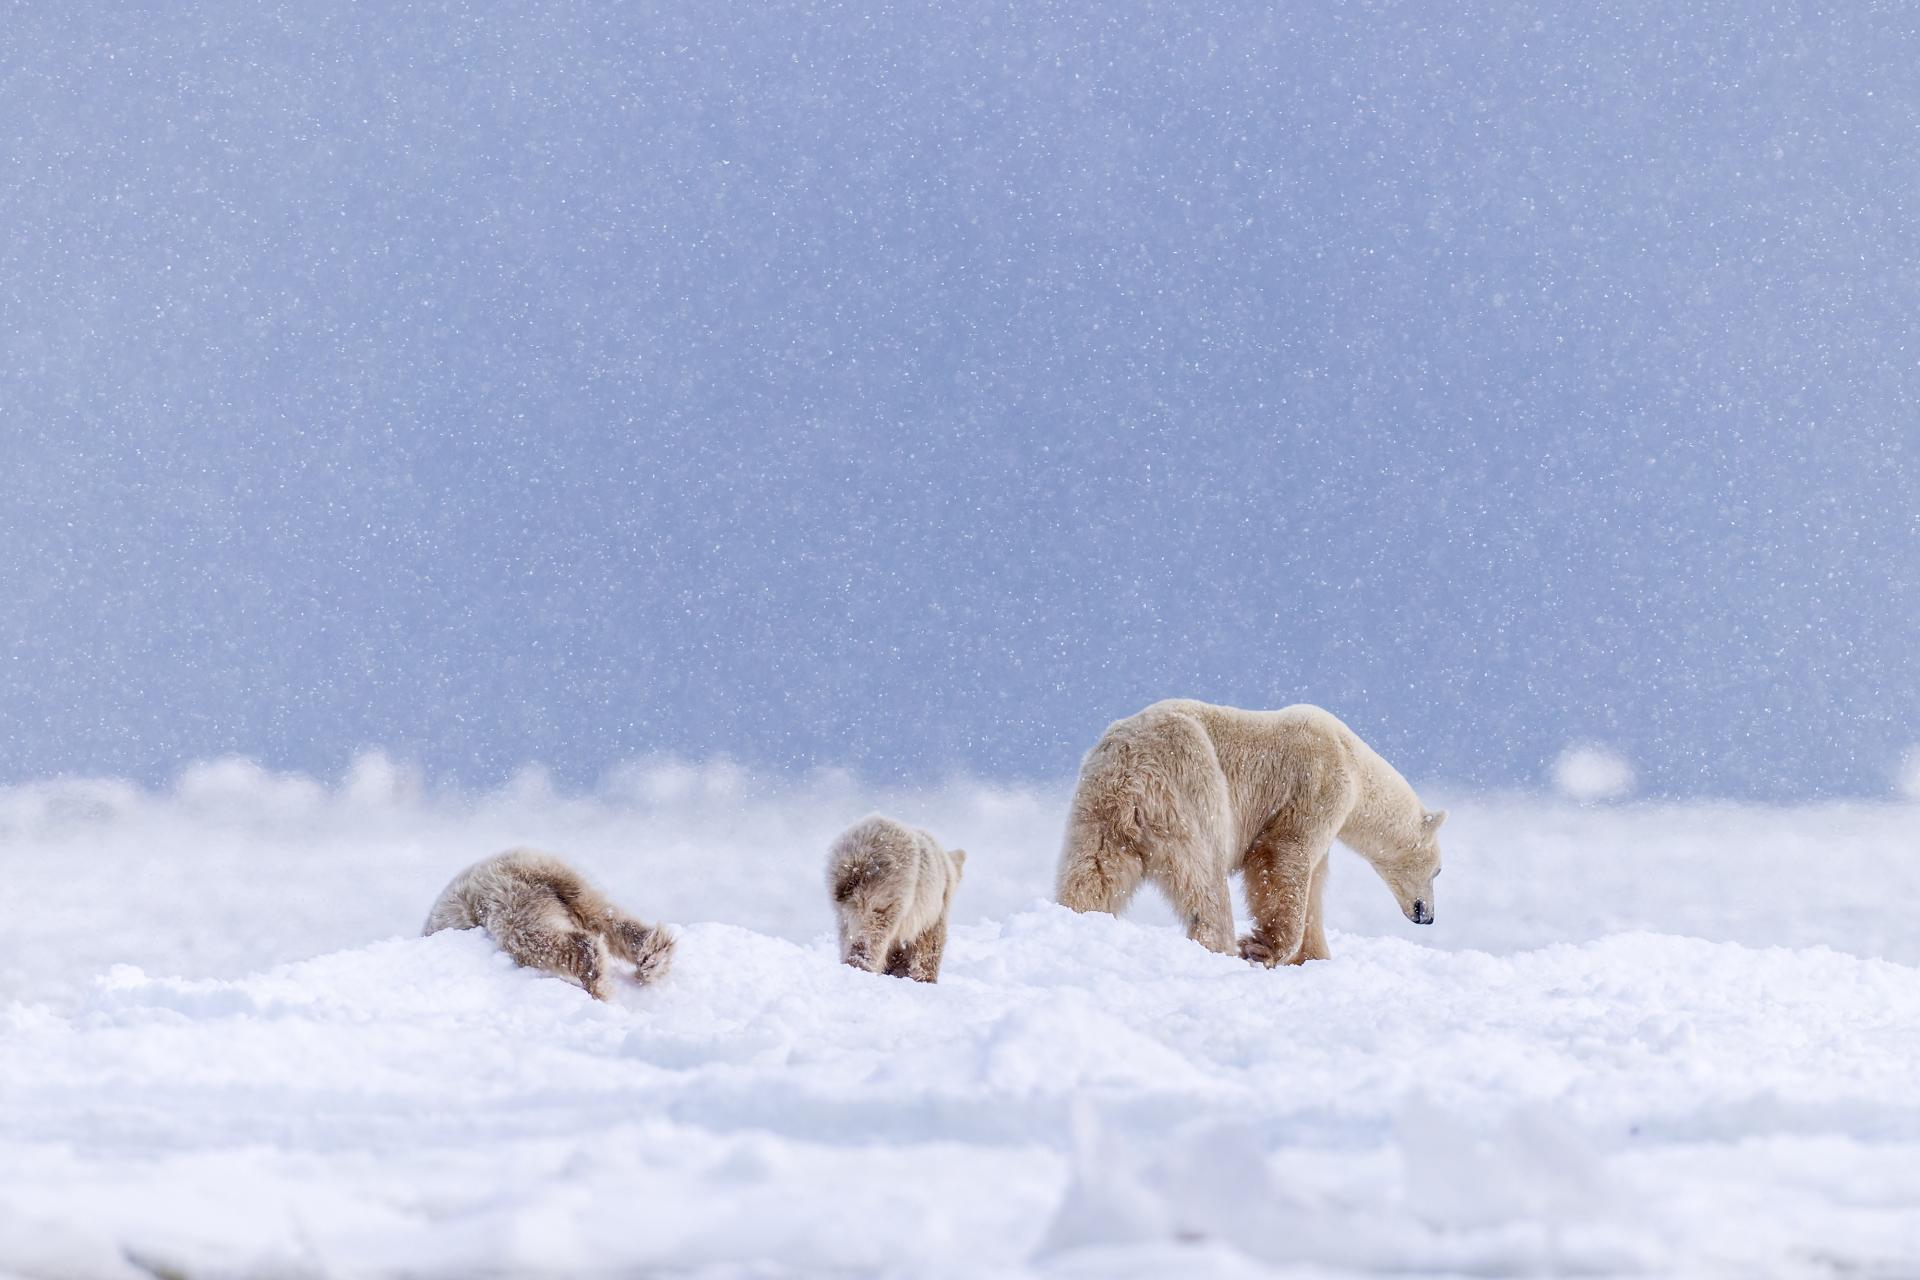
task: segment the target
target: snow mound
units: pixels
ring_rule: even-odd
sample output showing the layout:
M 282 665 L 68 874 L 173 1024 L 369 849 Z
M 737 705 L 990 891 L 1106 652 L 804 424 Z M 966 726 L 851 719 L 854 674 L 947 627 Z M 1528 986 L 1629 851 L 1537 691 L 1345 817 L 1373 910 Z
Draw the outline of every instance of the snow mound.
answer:
M 0 1229 L 0 1269 L 134 1275 L 133 1264 L 191 1274 L 687 1273 L 759 1260 L 763 1273 L 1168 1274 L 1307 1266 L 1322 1276 L 1410 1270 L 1479 1275 L 1731 1273 L 1920 1260 L 1920 1114 L 1908 1097 L 1920 1040 L 1920 970 L 1825 950 L 1753 949 L 1642 932 L 1501 956 L 1340 934 L 1335 961 L 1267 972 L 1200 950 L 1170 930 L 1036 905 L 1005 920 L 956 930 L 941 985 L 915 985 L 838 966 L 826 936 L 801 944 L 718 923 L 686 927 L 673 977 L 598 1004 L 570 985 L 511 965 L 476 932 L 386 941 L 233 979 L 179 979 L 114 968 L 68 1013 L 17 1002 L 0 1013 Z
M 1584 803 L 1621 799 L 1631 795 L 1637 783 L 1637 773 L 1630 761 L 1617 751 L 1593 744 L 1576 744 L 1563 751 L 1554 764 L 1552 774 L 1554 789 L 1563 796 Z
M 1896 775 L 1896 789 L 1903 798 L 1910 801 L 1920 802 L 1920 746 L 1916 746 L 1906 751 Z

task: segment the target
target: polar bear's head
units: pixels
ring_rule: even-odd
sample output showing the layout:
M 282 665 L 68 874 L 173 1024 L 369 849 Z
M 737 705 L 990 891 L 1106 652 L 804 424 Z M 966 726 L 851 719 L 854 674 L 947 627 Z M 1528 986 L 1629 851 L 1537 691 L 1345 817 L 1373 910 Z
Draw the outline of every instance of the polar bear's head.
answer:
M 1375 868 L 1392 892 L 1405 916 L 1416 924 L 1432 924 L 1435 918 L 1435 900 L 1434 881 L 1441 869 L 1441 856 L 1436 833 L 1448 815 L 1444 810 L 1424 811 L 1415 834 L 1399 841 L 1381 857 L 1372 861 Z

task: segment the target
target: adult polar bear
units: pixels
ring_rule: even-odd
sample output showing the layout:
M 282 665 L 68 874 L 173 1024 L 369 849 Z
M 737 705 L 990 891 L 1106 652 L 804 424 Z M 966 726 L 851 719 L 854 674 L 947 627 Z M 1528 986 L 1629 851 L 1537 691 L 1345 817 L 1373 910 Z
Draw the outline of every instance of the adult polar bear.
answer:
M 1059 872 L 1058 900 L 1076 911 L 1120 912 L 1144 878 L 1159 886 L 1185 920 L 1189 937 L 1218 952 L 1235 949 L 1228 876 L 1242 871 L 1253 928 L 1239 943 L 1240 955 L 1267 966 L 1329 957 L 1321 915 L 1330 843 L 1337 837 L 1370 862 L 1414 923 L 1431 924 L 1440 853 L 1435 837 L 1446 811 L 1426 811 L 1405 779 L 1335 716 L 1316 706 L 1298 705 L 1275 711 L 1251 711 L 1188 700 L 1166 700 L 1111 725 L 1085 758 L 1073 798 Z

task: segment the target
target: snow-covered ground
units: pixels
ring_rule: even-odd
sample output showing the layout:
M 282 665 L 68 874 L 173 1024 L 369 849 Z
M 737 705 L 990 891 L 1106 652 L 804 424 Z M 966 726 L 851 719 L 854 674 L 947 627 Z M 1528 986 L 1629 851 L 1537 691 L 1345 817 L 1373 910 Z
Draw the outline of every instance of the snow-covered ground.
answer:
M 0 1274 L 63 1276 L 720 1275 L 1106 1276 L 1460 1274 L 1914 1277 L 1920 1259 L 1920 805 L 1580 807 L 1536 798 L 1429 794 L 1452 808 L 1436 926 L 1408 925 L 1364 863 L 1336 854 L 1331 962 L 1267 972 L 1200 951 L 1145 900 L 1126 921 L 1073 916 L 1046 904 L 1066 791 L 961 783 L 885 794 L 835 775 L 775 784 L 723 766 L 633 768 L 589 795 L 556 795 L 536 773 L 481 797 L 431 794 L 372 756 L 334 787 L 227 763 L 195 769 L 162 794 L 104 781 L 0 789 Z M 563 852 L 638 914 L 680 927 L 680 955 L 666 983 L 598 1005 L 572 986 L 512 967 L 476 934 L 412 937 L 439 886 L 465 862 L 519 842 Z M 820 863 L 833 832 L 875 806 L 922 823 L 970 853 L 942 984 L 929 988 L 835 965 Z

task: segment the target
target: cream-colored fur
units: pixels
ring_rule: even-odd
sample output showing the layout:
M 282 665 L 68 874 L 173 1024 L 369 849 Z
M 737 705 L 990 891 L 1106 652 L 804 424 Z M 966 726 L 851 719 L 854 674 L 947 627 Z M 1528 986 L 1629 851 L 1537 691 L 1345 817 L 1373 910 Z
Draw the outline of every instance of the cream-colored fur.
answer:
M 1216 951 L 1234 950 L 1228 876 L 1242 871 L 1253 925 L 1239 953 L 1260 964 L 1293 963 L 1329 956 L 1321 917 L 1329 849 L 1336 837 L 1372 864 L 1411 921 L 1431 923 L 1440 857 L 1436 834 L 1446 812 L 1428 812 L 1403 777 L 1330 712 L 1305 704 L 1274 711 L 1250 711 L 1187 700 L 1167 700 L 1111 725 L 1087 755 L 1072 802 L 1058 880 L 1058 901 L 1076 910 L 1119 912 L 1144 879 L 1158 884 L 1184 918 L 1189 936 Z
M 828 857 L 827 880 L 837 918 L 842 960 L 856 967 L 931 983 L 937 981 L 947 930 L 947 915 L 967 857 L 962 850 L 947 851 L 927 832 L 875 814 L 855 824 L 835 840 Z
M 675 940 L 666 929 L 645 924 L 624 914 L 561 859 L 534 850 L 516 849 L 475 863 L 451 880 L 433 905 L 422 933 L 431 934 L 444 929 L 482 928 L 517 962 L 571 980 L 599 999 L 606 999 L 610 953 L 634 965 L 633 979 L 643 985 L 664 976 L 670 964 Z

